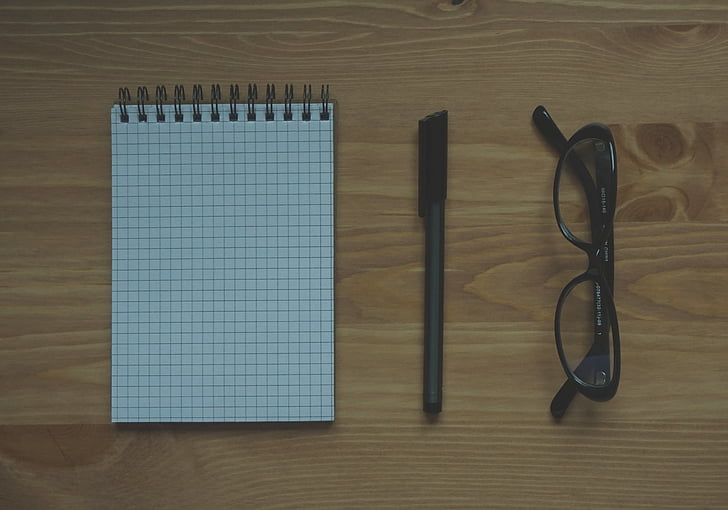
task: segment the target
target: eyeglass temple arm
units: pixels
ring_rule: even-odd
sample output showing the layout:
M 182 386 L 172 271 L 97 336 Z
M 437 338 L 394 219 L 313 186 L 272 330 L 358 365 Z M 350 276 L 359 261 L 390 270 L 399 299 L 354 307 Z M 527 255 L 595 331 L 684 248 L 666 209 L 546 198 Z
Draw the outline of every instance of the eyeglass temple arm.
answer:
M 602 314 L 602 321 L 596 321 L 597 310 L 595 308 L 595 322 L 594 326 L 595 342 L 590 350 L 590 356 L 595 354 L 608 355 L 610 347 L 609 343 L 610 319 L 609 314 Z M 609 287 L 605 290 L 612 296 L 614 292 L 614 235 L 612 229 L 605 240 L 603 255 L 605 264 L 604 269 L 605 284 Z M 611 191 L 611 169 L 611 158 L 603 156 L 596 159 L 596 180 L 598 188 Z M 614 213 L 611 196 L 604 197 L 606 209 L 598 208 L 598 214 L 591 216 L 592 239 L 598 238 L 609 216 Z M 596 304 L 598 297 L 596 287 L 594 298 Z M 600 191 L 600 201 L 602 200 Z M 606 373 L 609 373 L 607 367 Z
M 597 161 L 596 175 L 597 185 L 601 190 L 602 186 L 609 194 L 614 187 L 611 163 L 611 158 L 599 158 Z M 608 258 L 605 270 L 605 278 L 611 293 L 614 294 L 614 259 L 613 255 L 614 243 L 614 233 L 612 228 L 605 242 L 606 252 Z M 600 213 L 597 220 L 592 220 L 592 228 L 593 236 L 597 236 L 603 227 L 602 222 L 606 221 L 605 216 L 614 216 L 616 206 L 613 195 L 605 197 L 607 210 L 604 212 L 600 209 Z
M 552 145 L 558 152 L 563 153 L 565 150 L 568 143 L 567 139 L 559 129 L 544 106 L 538 105 L 532 114 L 532 118 L 535 124 L 548 143 Z
M 552 400 L 550 407 L 550 411 L 553 417 L 558 420 L 558 419 L 562 418 L 576 394 L 577 392 L 577 384 L 570 379 L 567 379 Z

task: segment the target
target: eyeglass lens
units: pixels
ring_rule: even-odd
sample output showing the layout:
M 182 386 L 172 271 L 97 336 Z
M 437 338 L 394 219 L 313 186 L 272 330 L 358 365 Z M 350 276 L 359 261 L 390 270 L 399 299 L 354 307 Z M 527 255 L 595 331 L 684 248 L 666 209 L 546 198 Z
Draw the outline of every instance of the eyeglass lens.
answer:
M 562 304 L 560 316 L 560 332 L 561 344 L 568 367 L 579 379 L 588 384 L 596 386 L 605 386 L 610 382 L 613 369 L 613 333 L 608 308 L 605 302 L 608 298 L 599 283 L 593 280 L 585 280 L 573 287 Z
M 598 235 L 603 223 L 601 218 L 591 218 L 589 203 L 592 202 L 592 213 L 599 214 L 606 205 L 606 197 L 603 192 L 598 190 L 597 184 L 597 171 L 608 172 L 611 164 L 604 141 L 592 139 L 586 139 L 574 145 L 564 157 L 559 171 L 558 194 L 558 205 L 562 220 L 567 229 L 579 240 L 590 243 L 594 235 Z

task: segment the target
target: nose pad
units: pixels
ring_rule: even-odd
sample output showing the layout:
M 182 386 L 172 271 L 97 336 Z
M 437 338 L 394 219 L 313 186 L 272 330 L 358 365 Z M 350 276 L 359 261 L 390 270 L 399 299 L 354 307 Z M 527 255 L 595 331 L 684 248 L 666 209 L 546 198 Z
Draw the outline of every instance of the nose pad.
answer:
M 598 385 L 605 385 L 607 382 L 607 375 L 605 371 L 598 371 L 595 375 L 595 384 Z

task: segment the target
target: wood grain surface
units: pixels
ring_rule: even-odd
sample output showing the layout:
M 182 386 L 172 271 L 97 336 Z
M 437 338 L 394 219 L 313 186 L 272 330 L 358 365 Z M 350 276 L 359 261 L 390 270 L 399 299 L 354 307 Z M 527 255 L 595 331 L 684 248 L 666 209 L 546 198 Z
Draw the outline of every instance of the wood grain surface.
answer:
M 298 508 L 728 508 L 728 291 L 728 4 L 720 0 L 464 0 L 231 2 L 156 0 L 115 2 L 5 0 L 0 11 L 0 508 Z M 119 86 L 204 83 L 329 83 L 336 102 L 336 420 L 334 424 L 110 425 L 111 183 L 109 110 Z M 567 135 L 589 122 L 608 123 L 616 138 L 619 167 L 615 292 L 622 336 L 622 382 L 617 396 L 606 404 L 577 397 L 561 424 L 551 421 L 547 405 L 564 378 L 553 343 L 553 309 L 562 286 L 586 267 L 585 257 L 562 238 L 552 217 L 551 186 L 557 157 L 531 125 L 530 112 L 544 103 Z M 449 199 L 447 203 L 445 397 L 443 414 L 430 421 L 421 412 L 424 235 L 416 204 L 417 119 L 442 108 L 450 110 Z

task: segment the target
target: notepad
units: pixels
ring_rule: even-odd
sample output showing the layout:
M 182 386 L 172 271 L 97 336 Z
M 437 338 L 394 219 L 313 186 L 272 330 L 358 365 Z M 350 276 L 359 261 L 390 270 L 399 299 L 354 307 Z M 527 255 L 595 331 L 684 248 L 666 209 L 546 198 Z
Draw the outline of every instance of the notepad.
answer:
M 111 109 L 112 165 L 112 379 L 111 420 L 118 422 L 330 421 L 334 416 L 334 105 L 329 103 L 329 120 L 320 119 L 316 104 L 310 120 L 304 120 L 304 104 L 290 104 L 291 120 L 283 120 L 289 105 L 270 104 L 273 120 L 266 120 L 266 104 L 253 105 L 256 120 L 229 120 L 230 104 L 219 104 L 219 121 L 213 121 L 211 104 L 194 105 L 202 117 L 198 123 L 193 120 L 193 105 L 181 104 L 182 121 L 176 121 L 169 105 L 163 122 L 148 110 L 146 121 L 139 121 L 136 106 L 128 105 L 128 121 L 123 123 L 120 104 Z

